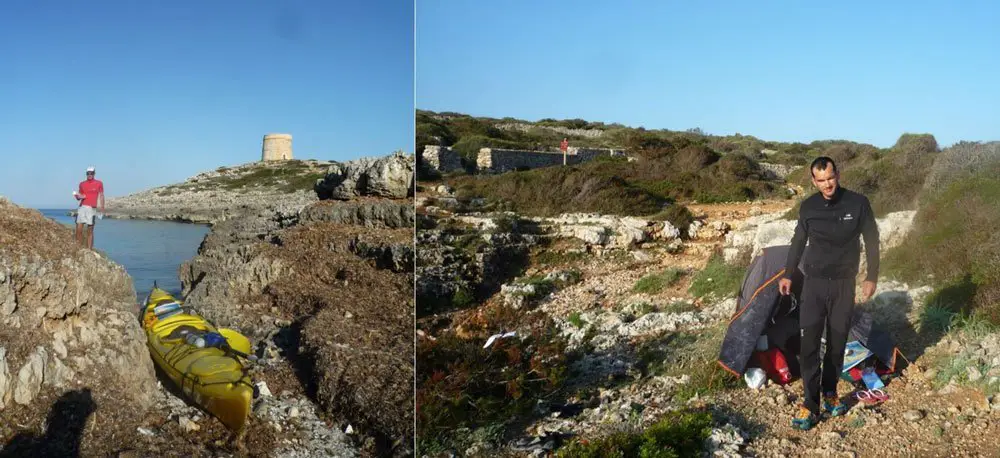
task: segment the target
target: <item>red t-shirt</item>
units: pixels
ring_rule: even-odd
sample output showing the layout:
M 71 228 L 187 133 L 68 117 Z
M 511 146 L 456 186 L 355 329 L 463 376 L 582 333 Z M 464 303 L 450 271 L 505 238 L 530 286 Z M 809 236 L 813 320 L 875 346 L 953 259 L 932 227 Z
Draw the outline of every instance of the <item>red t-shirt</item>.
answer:
M 96 179 L 92 180 L 86 180 L 80 183 L 78 192 L 86 197 L 82 201 L 81 205 L 88 206 L 95 208 L 97 207 L 98 199 L 98 195 L 104 192 L 103 183 L 99 180 Z

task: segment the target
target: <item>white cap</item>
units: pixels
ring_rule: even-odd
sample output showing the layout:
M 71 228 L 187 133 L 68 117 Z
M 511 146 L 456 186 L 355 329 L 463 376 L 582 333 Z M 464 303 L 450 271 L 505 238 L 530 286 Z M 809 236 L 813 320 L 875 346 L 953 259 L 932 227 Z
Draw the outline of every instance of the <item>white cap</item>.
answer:
M 93 166 L 89 166 L 86 170 L 86 172 L 95 172 L 95 167 Z

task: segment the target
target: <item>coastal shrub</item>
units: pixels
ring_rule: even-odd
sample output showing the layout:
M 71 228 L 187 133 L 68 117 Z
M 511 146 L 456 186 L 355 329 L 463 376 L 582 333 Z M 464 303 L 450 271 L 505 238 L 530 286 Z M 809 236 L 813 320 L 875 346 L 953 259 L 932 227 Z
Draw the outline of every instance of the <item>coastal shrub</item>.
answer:
M 549 216 L 570 212 L 591 212 L 607 214 L 642 216 L 654 215 L 675 201 L 695 199 L 701 202 L 739 201 L 773 195 L 777 189 L 773 183 L 760 179 L 759 165 L 744 156 L 732 159 L 724 158 L 696 173 L 683 173 L 672 168 L 669 159 L 643 162 L 597 161 L 564 167 L 559 166 L 495 175 L 458 177 L 451 182 L 460 198 L 482 197 L 492 202 L 503 202 L 519 213 L 537 216 Z M 673 224 L 684 232 L 690 223 L 690 214 L 684 209 L 667 209 Z
M 680 150 L 673 156 L 672 163 L 677 170 L 684 172 L 696 172 L 720 160 L 721 155 L 704 145 L 690 145 Z
M 274 189 L 283 192 L 291 192 L 313 189 L 316 181 L 325 177 L 327 171 L 322 168 L 312 168 L 302 160 L 290 160 L 279 163 L 258 165 L 242 175 L 225 175 L 213 177 L 201 186 L 209 188 L 218 187 L 228 190 L 235 190 L 243 188 L 265 187 Z
M 431 450 L 448 449 L 463 441 L 461 429 L 475 430 L 484 427 L 500 429 L 529 415 L 538 400 L 553 393 L 563 385 L 567 371 L 565 344 L 552 320 L 543 314 L 515 315 L 506 307 L 489 307 L 479 310 L 477 321 L 463 324 L 467 336 L 448 331 L 432 340 L 426 339 L 417 340 L 417 390 L 416 394 L 418 442 L 419 455 Z M 483 348 L 484 341 L 492 332 L 517 329 L 517 336 L 498 340 L 488 348 Z
M 974 142 L 961 142 L 942 151 L 935 159 L 930 171 L 923 184 L 922 194 L 926 197 L 930 197 L 937 193 L 949 183 L 973 175 L 978 171 L 991 166 L 1000 162 L 1000 142 L 990 142 L 986 143 Z
M 529 143 L 525 143 L 498 138 L 494 138 L 481 135 L 465 136 L 452 145 L 453 150 L 457 152 L 469 161 L 475 163 L 481 148 L 495 148 L 516 149 L 529 150 L 533 149 L 533 145 Z
M 452 183 L 459 198 L 485 197 L 490 202 L 506 202 L 512 210 L 522 214 L 536 216 L 551 216 L 568 212 L 593 212 L 606 214 L 635 215 L 651 214 L 656 212 L 664 205 L 664 198 L 633 185 L 616 173 L 616 168 L 627 164 L 601 163 L 586 163 L 567 167 L 553 167 L 488 176 L 473 176 L 456 178 Z
M 833 141 L 813 142 L 808 153 L 800 165 L 806 165 L 814 158 L 821 155 L 834 158 L 841 173 L 843 186 L 862 193 L 868 196 L 877 215 L 881 216 L 890 212 L 915 208 L 919 192 L 938 154 L 937 142 L 931 134 L 902 134 L 892 148 L 880 149 L 871 145 L 839 140 Z M 815 192 L 809 171 L 807 167 L 792 173 L 787 180 L 805 188 L 808 195 Z
M 716 254 L 710 259 L 705 268 L 694 275 L 688 291 L 691 295 L 701 298 L 709 297 L 719 299 L 737 296 L 747 268 L 740 266 L 730 265 L 720 256 Z
M 655 458 L 701 456 L 705 441 L 711 433 L 713 422 L 711 412 L 703 408 L 688 408 L 669 412 L 658 421 L 643 430 L 629 430 L 616 432 L 603 437 L 587 441 L 576 441 L 558 450 L 556 456 L 560 458 L 611 458 L 628 457 Z
M 995 237 L 995 231 L 1000 223 L 1000 174 L 1000 165 L 995 165 L 966 178 L 950 183 L 922 206 L 916 216 L 913 228 L 899 247 L 886 253 L 883 263 L 887 274 L 906 281 L 936 284 L 940 286 L 958 285 L 943 304 L 956 312 L 976 315 L 1000 325 L 1000 238 Z

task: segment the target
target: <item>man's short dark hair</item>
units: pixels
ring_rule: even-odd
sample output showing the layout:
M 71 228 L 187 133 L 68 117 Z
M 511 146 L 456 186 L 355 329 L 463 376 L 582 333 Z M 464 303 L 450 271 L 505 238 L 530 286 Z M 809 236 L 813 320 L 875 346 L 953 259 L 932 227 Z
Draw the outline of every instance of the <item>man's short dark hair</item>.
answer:
M 816 169 L 821 170 L 825 170 L 831 164 L 835 173 L 838 171 L 837 167 L 833 159 L 825 156 L 822 156 L 817 158 L 811 163 L 810 170 L 811 175 L 814 176 L 813 170 Z

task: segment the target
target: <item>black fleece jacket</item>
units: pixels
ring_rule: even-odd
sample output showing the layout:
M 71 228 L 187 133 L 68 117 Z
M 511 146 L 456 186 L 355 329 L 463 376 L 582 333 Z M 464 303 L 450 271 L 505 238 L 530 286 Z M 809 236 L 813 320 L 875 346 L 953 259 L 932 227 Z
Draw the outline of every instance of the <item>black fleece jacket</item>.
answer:
M 865 196 L 839 186 L 832 199 L 827 200 L 818 192 L 803 201 L 786 263 L 785 278 L 791 278 L 791 274 L 799 263 L 804 251 L 806 255 L 802 268 L 806 276 L 832 279 L 851 278 L 857 275 L 860 261 L 860 235 L 864 237 L 866 250 L 867 270 L 865 280 L 876 281 L 879 273 L 879 232 L 869 200 Z M 809 251 L 804 250 L 808 239 L 810 245 Z

